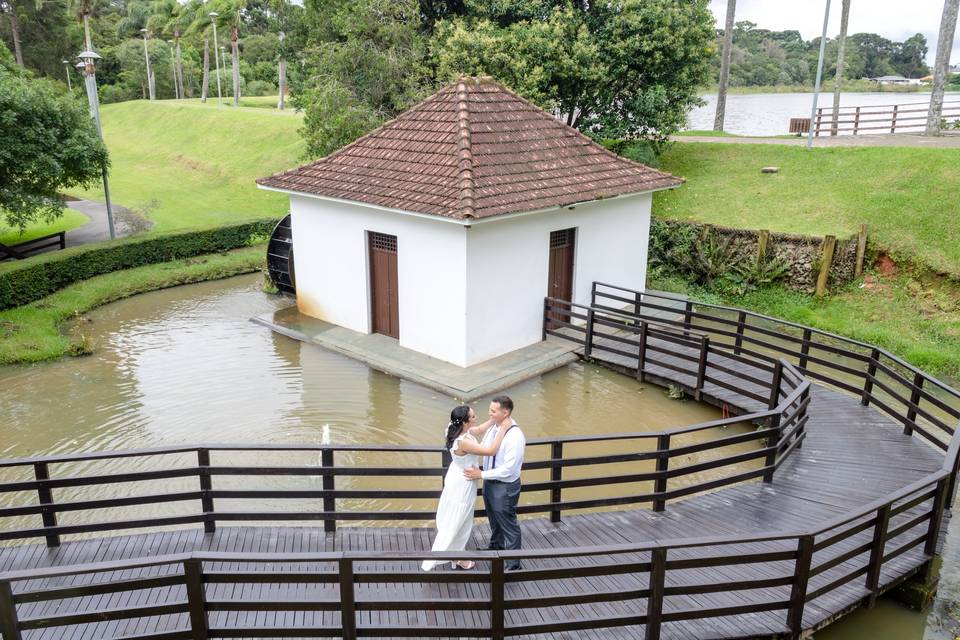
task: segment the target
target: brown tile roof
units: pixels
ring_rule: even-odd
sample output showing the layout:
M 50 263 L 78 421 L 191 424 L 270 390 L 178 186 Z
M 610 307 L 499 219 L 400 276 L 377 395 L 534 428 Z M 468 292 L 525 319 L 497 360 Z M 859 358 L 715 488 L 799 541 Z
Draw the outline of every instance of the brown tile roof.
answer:
M 457 219 L 483 218 L 509 213 L 527 211 L 676 186 L 683 180 L 618 156 L 536 106 L 488 79 L 462 78 L 381 127 L 324 158 L 305 166 L 256 180 L 266 187 L 331 197 Z

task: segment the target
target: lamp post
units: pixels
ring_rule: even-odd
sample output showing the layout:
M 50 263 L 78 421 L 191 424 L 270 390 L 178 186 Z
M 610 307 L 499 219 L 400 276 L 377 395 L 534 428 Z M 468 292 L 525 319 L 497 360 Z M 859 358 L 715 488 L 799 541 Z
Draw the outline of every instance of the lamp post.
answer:
M 283 110 L 285 106 L 286 76 L 286 64 L 284 46 L 285 33 L 281 30 L 279 33 L 280 50 L 280 54 L 278 62 L 278 88 L 279 92 L 277 109 Z
M 102 57 L 89 49 L 80 53 L 78 57 L 82 62 L 76 66 L 82 67 L 91 116 L 94 121 L 99 137 L 103 140 L 99 111 L 99 106 L 95 76 L 95 61 Z M 102 177 L 104 188 L 104 194 L 110 238 L 114 240 L 116 236 L 113 215 L 109 192 L 109 185 L 106 164 L 102 168 Z
M 175 41 L 171 40 L 167 40 L 168 44 L 170 44 L 170 50 L 171 62 L 173 81 L 173 86 L 175 94 L 175 99 L 179 100 L 181 96 L 179 94 L 179 88 L 177 80 L 177 75 L 176 62 L 174 50 L 173 46 Z
M 65 59 L 61 61 L 65 67 L 66 76 L 68 85 L 68 91 L 72 91 L 72 84 L 70 74 L 70 64 L 68 60 Z
M 148 38 L 148 31 L 145 27 L 139 30 L 143 34 L 146 69 L 147 81 L 149 98 L 152 102 L 156 99 L 153 79 L 153 75 L 151 71 L 147 42 Z
M 811 109 L 810 127 L 808 132 L 807 147 L 812 149 L 815 126 L 815 120 L 816 116 L 824 62 L 825 50 L 830 11 L 831 0 L 826 0 L 822 34 L 821 38 L 815 83 L 813 101 Z
M 218 16 L 218 12 L 210 12 L 209 14 L 213 28 L 214 44 L 215 62 L 217 81 L 218 102 L 218 106 L 222 106 L 222 99 L 221 86 L 219 52 L 217 38 L 216 19 Z

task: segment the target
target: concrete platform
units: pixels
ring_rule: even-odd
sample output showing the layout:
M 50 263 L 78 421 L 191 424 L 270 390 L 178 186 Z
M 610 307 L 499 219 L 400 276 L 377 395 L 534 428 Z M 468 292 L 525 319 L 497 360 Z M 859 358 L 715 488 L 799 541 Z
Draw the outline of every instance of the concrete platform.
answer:
M 250 318 L 254 322 L 266 326 L 283 335 L 339 353 L 360 361 L 375 369 L 419 384 L 465 402 L 490 395 L 533 377 L 564 366 L 578 359 L 575 343 L 552 338 L 470 367 L 465 368 L 401 347 L 397 340 L 378 334 L 363 334 L 301 314 L 294 305 L 269 315 Z

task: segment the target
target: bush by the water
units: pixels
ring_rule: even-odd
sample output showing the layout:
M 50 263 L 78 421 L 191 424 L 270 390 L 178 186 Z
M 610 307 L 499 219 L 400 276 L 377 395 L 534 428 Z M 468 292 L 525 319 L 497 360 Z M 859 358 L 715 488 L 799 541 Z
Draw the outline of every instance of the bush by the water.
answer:
M 24 263 L 9 263 L 0 267 L 0 309 L 12 308 L 33 302 L 75 282 L 114 271 L 201 255 L 228 251 L 264 241 L 276 223 L 275 218 L 246 221 L 225 226 L 206 228 L 162 235 L 151 235 L 69 249 L 32 258 Z

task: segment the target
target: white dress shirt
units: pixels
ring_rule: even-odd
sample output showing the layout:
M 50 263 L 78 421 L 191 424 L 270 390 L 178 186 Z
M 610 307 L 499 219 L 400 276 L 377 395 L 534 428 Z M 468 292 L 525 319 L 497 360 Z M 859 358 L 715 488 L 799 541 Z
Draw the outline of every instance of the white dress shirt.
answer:
M 484 469 L 480 475 L 485 480 L 496 480 L 504 482 L 513 482 L 519 479 L 524 456 L 525 438 L 517 423 L 511 419 L 512 426 L 505 436 L 496 455 L 484 457 Z M 499 425 L 488 429 L 482 443 L 485 447 L 492 445 L 500 429 Z

